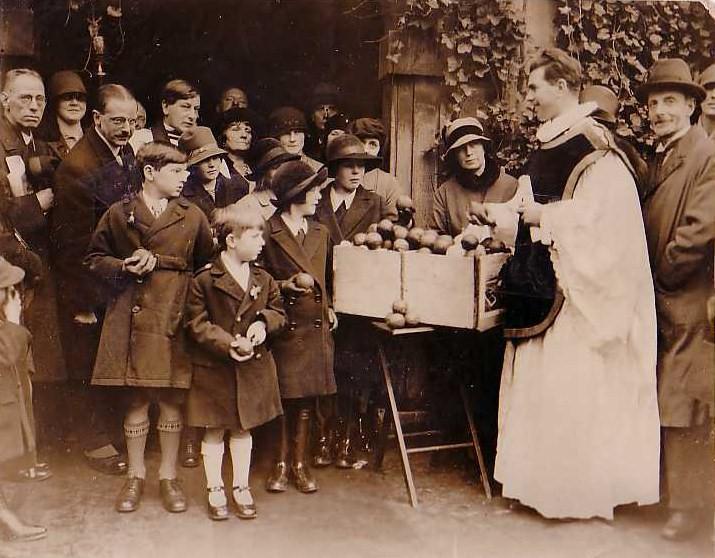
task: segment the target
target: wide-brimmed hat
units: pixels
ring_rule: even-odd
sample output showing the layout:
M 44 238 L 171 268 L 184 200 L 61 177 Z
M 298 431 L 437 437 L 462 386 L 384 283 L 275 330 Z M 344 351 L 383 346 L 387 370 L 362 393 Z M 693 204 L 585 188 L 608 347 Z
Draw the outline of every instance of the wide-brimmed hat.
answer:
M 283 163 L 289 161 L 298 160 L 302 157 L 299 154 L 289 153 L 285 150 L 280 141 L 274 138 L 262 138 L 254 145 L 254 162 L 251 173 L 245 177 L 249 180 L 254 181 L 264 175 L 269 168 Z
M 86 95 L 87 91 L 82 79 L 77 73 L 69 70 L 63 70 L 57 72 L 51 76 L 48 85 L 48 90 L 50 98 L 53 99 L 67 93 L 80 93 Z
M 707 88 L 707 86 L 715 84 L 715 64 L 712 64 L 705 69 L 700 75 L 698 82 L 702 87 Z
M 583 89 L 580 94 L 580 103 L 595 102 L 598 107 L 591 115 L 592 118 L 612 124 L 616 124 L 620 105 L 616 94 L 610 89 L 604 86 L 598 85 L 592 85 Z
M 20 283 L 25 278 L 25 271 L 21 268 L 10 264 L 4 257 L 0 256 L 0 288 L 6 288 Z
M 180 137 L 178 147 L 188 155 L 187 165 L 192 166 L 212 157 L 220 155 L 226 154 L 226 151 L 217 146 L 217 142 L 210 128 L 202 126 L 195 126 L 184 132 Z
M 300 160 L 285 162 L 277 170 L 271 181 L 271 188 L 277 198 L 276 205 L 280 207 L 286 207 L 302 193 L 318 185 L 324 185 L 328 177 L 328 173 L 326 167 L 321 167 L 318 171 L 314 171 L 308 164 Z
M 473 117 L 463 117 L 455 120 L 445 125 L 442 131 L 442 136 L 445 146 L 444 156 L 446 157 L 449 152 L 473 141 L 479 141 L 484 142 L 492 140 L 485 135 L 483 126 L 479 120 Z
M 217 120 L 214 129 L 218 136 L 222 135 L 229 126 L 240 122 L 244 122 L 250 124 L 252 131 L 252 136 L 254 141 L 263 136 L 265 129 L 265 122 L 262 116 L 249 108 L 233 107 L 232 108 L 220 114 Z
M 348 127 L 347 132 L 361 139 L 374 138 L 379 140 L 382 145 L 386 139 L 385 128 L 381 120 L 373 118 L 364 117 L 356 119 L 349 124 Z
M 269 115 L 268 132 L 271 137 L 278 138 L 282 135 L 287 134 L 293 131 L 307 132 L 308 128 L 306 118 L 302 111 L 294 107 L 285 106 L 276 109 Z
M 327 161 L 332 174 L 335 168 L 340 161 L 353 160 L 357 160 L 365 162 L 366 166 L 375 166 L 381 161 L 380 157 L 372 155 L 366 152 L 364 145 L 359 138 L 351 134 L 344 134 L 335 138 L 327 145 L 326 154 Z
M 699 102 L 705 98 L 706 92 L 702 86 L 693 81 L 690 69 L 684 60 L 677 58 L 656 60 L 649 70 L 646 82 L 636 90 L 636 96 L 641 103 L 647 102 L 648 94 L 654 91 L 673 90 L 680 91 L 695 98 Z

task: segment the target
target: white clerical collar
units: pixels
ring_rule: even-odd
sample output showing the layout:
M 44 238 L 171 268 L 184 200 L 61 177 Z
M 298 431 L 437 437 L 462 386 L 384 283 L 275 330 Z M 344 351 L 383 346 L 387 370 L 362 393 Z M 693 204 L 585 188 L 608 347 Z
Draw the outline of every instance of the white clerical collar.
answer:
M 580 121 L 592 114 L 598 107 L 595 102 L 588 102 L 583 104 L 579 104 L 572 109 L 542 124 L 537 131 L 536 136 L 538 141 L 545 143 L 551 141 L 571 128 Z
M 351 206 L 355 197 L 357 189 L 347 193 L 339 193 L 335 187 L 330 189 L 330 195 L 331 203 L 333 211 L 337 211 L 340 204 L 344 202 L 346 209 L 349 209 Z
M 97 133 L 110 150 L 113 155 L 121 165 L 122 164 L 121 159 L 119 155 L 121 148 L 116 146 L 112 146 L 108 141 L 102 134 L 99 128 L 95 127 Z
M 659 143 L 656 147 L 656 153 L 660 153 L 666 151 L 674 143 L 686 135 L 690 129 L 692 125 L 689 125 L 674 134 L 664 143 Z
M 294 236 L 297 236 L 299 231 L 303 231 L 307 236 L 308 226 L 307 221 L 305 217 L 301 217 L 299 221 L 296 222 L 286 211 L 281 214 L 281 218 Z
M 237 264 L 224 250 L 220 255 L 221 260 L 226 270 L 245 292 L 248 290 L 248 286 L 250 274 L 250 267 L 248 262 L 244 262 Z

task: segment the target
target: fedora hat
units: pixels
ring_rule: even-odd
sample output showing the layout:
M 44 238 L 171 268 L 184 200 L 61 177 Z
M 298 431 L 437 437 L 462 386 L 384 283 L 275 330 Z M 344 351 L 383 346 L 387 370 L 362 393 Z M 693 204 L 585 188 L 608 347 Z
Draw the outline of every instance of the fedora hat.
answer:
M 598 107 L 591 115 L 592 118 L 611 124 L 616 124 L 620 105 L 616 94 L 610 89 L 604 86 L 598 85 L 593 85 L 583 89 L 580 94 L 580 103 L 595 102 Z
M 11 264 L 4 258 L 0 255 L 0 288 L 4 288 L 12 286 L 22 281 L 25 275 L 25 271 L 21 268 Z
M 249 180 L 255 181 L 265 174 L 268 169 L 272 167 L 288 161 L 299 160 L 301 155 L 288 153 L 277 139 L 273 138 L 262 138 L 254 145 L 254 163 L 252 172 L 245 177 Z
M 80 93 L 86 96 L 87 92 L 86 88 L 80 76 L 75 72 L 68 70 L 61 70 L 52 75 L 49 81 L 48 87 L 50 98 L 53 99 L 67 93 Z
M 483 126 L 479 120 L 473 117 L 463 117 L 455 120 L 445 125 L 442 131 L 442 136 L 445 146 L 444 158 L 451 151 L 473 141 L 491 141 L 491 139 L 484 134 Z
M 702 87 L 707 88 L 707 86 L 715 84 L 715 64 L 712 64 L 705 69 L 700 75 L 698 82 Z
M 357 118 L 348 125 L 347 132 L 356 136 L 362 140 L 364 139 L 371 138 L 378 139 L 381 145 L 384 144 L 386 136 L 385 128 L 381 120 L 373 118 Z
M 210 128 L 202 126 L 196 126 L 184 132 L 180 137 L 178 147 L 188 155 L 187 165 L 190 166 L 197 164 L 209 158 L 224 154 L 227 152 L 218 146 L 216 140 Z
M 338 162 L 348 160 L 355 160 L 364 161 L 368 167 L 378 165 L 381 158 L 367 153 L 361 140 L 357 137 L 351 134 L 343 134 L 331 140 L 326 149 L 326 156 L 328 164 L 331 170 L 334 170 Z
M 695 98 L 699 102 L 705 98 L 706 92 L 702 86 L 693 81 L 690 69 L 684 60 L 677 58 L 663 59 L 655 61 L 649 70 L 646 82 L 636 90 L 636 96 L 641 103 L 647 102 L 648 94 L 654 91 L 673 90 L 680 91 Z
M 318 171 L 314 171 L 308 164 L 300 160 L 284 162 L 277 170 L 271 181 L 271 188 L 277 197 L 276 205 L 281 208 L 285 208 L 302 193 L 316 186 L 325 184 L 328 177 L 327 168 L 321 167 Z

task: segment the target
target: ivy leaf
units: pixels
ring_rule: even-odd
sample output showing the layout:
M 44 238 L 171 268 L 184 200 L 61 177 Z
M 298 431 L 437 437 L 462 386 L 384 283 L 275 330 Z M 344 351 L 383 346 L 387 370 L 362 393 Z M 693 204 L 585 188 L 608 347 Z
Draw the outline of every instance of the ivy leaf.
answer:
M 454 72 L 459 68 L 461 67 L 461 62 L 457 57 L 453 56 L 449 56 L 447 59 L 447 64 L 449 73 L 450 72 Z
M 662 42 L 662 38 L 659 34 L 653 33 L 649 35 L 649 39 L 652 45 L 656 46 L 654 47 L 658 47 L 660 46 Z
M 468 84 L 464 83 L 460 84 L 460 87 L 465 95 L 465 96 L 470 97 L 476 90 L 476 88 Z
M 571 13 L 571 8 L 567 5 L 562 5 L 564 6 L 559 6 L 558 9 L 559 12 L 565 15 L 569 15 L 567 14 Z
M 602 27 L 598 30 L 597 35 L 597 39 L 601 40 L 602 41 L 608 40 L 612 37 L 608 29 Z
M 435 10 L 439 9 L 439 4 L 437 0 L 427 0 L 427 4 L 431 9 Z
M 455 47 L 454 42 L 450 36 L 446 34 L 442 34 L 441 39 L 442 44 L 443 44 L 450 50 L 454 50 Z
M 490 40 L 488 35 L 484 33 L 477 33 L 471 37 L 472 46 L 473 45 L 478 47 L 487 48 L 490 46 Z
M 571 35 L 575 30 L 575 28 L 571 25 L 561 25 L 561 29 L 568 35 Z
M 472 50 L 472 43 L 470 42 L 460 42 L 457 46 L 457 53 L 461 54 L 465 54 L 471 52 Z

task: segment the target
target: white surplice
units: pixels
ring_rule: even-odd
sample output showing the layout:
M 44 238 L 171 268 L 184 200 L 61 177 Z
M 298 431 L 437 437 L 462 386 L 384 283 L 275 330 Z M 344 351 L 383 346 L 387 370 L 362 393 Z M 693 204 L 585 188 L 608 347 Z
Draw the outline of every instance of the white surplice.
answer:
M 590 166 L 579 180 L 573 198 L 544 206 L 541 230 L 544 243 L 551 241 L 551 258 L 566 302 L 554 323 L 540 336 L 507 344 L 500 392 L 499 431 L 495 478 L 503 484 L 503 496 L 520 500 L 547 518 L 613 518 L 613 507 L 627 503 L 652 504 L 659 500 L 659 466 L 660 436 L 656 389 L 656 321 L 653 289 L 639 200 L 633 178 L 616 154 L 609 153 Z

